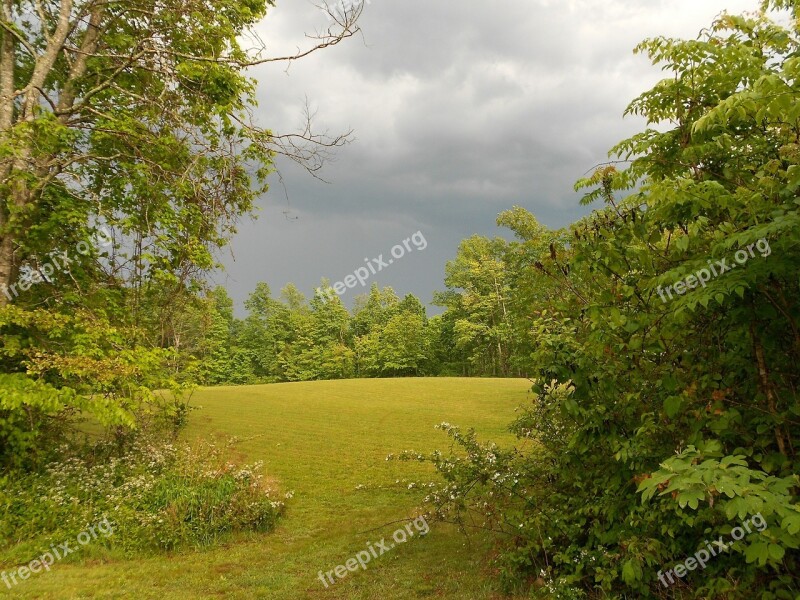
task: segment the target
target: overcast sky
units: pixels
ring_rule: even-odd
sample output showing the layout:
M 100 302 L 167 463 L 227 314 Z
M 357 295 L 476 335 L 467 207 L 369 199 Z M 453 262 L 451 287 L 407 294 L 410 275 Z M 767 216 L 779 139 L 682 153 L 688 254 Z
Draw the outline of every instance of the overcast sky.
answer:
M 609 147 L 643 127 L 638 119 L 621 117 L 628 102 L 661 78 L 661 71 L 631 49 L 642 39 L 659 35 L 693 38 L 724 9 L 737 13 L 756 8 L 758 0 L 503 0 L 490 3 L 473 0 L 370 0 L 361 19 L 363 35 L 293 63 L 287 73 L 285 63 L 254 68 L 259 100 L 258 123 L 277 132 L 292 132 L 301 125 L 306 97 L 315 113 L 316 128 L 334 133 L 354 130 L 354 143 L 341 149 L 321 174 L 329 183 L 319 182 L 288 161 L 278 161 L 286 190 L 273 175 L 270 192 L 261 199 L 259 220 L 243 223 L 223 261 L 227 270 L 215 280 L 227 286 L 239 306 L 259 280 L 269 283 L 275 295 L 290 280 L 309 296 L 324 276 L 335 282 L 382 254 L 387 265 L 392 247 L 420 230 L 428 244 L 424 251 L 414 249 L 375 274 L 367 283 L 393 287 L 398 294 L 414 293 L 426 304 L 443 284 L 445 263 L 455 256 L 459 242 L 470 235 L 505 235 L 495 224 L 496 214 L 515 205 L 524 206 L 550 227 L 565 226 L 585 212 L 573 190 L 574 181 L 606 157 Z M 307 0 L 280 0 L 257 30 L 273 55 L 283 55 L 309 45 L 303 34 L 327 25 L 327 16 Z M 342 296 L 347 305 L 367 288 L 356 287 Z

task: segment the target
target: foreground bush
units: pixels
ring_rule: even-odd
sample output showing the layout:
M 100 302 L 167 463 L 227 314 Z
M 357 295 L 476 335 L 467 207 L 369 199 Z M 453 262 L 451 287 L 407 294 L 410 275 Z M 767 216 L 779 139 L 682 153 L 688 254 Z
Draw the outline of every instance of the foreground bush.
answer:
M 128 554 L 188 547 L 208 546 L 227 534 L 242 531 L 270 531 L 283 512 L 284 504 L 265 483 L 261 464 L 237 466 L 226 459 L 231 449 L 204 442 L 193 446 L 186 444 L 166 444 L 153 440 L 140 439 L 119 453 L 111 443 L 100 444 L 82 455 L 50 464 L 39 473 L 9 474 L 0 488 L 0 536 L 3 554 L 10 559 L 26 560 L 51 544 L 75 538 L 82 530 L 107 518 L 114 527 L 113 535 L 98 539 L 97 543 Z
M 112 318 L 100 311 L 75 309 L 66 314 L 41 308 L 31 309 L 13 305 L 0 309 L 0 473 L 9 469 L 35 470 L 54 457 L 53 450 L 63 439 L 81 437 L 79 423 L 89 419 L 114 435 L 125 436 L 143 428 L 169 428 L 176 431 L 185 425 L 193 385 L 175 380 L 173 350 L 141 343 L 143 331 L 138 327 L 113 325 Z

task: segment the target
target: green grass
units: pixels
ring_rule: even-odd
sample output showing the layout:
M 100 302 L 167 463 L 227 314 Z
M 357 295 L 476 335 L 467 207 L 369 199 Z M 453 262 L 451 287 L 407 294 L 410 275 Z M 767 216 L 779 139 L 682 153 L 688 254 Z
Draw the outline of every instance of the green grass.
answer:
M 425 452 L 450 448 L 447 436 L 433 427 L 443 421 L 476 429 L 482 439 L 513 441 L 506 428 L 514 416 L 514 408 L 527 401 L 527 380 L 453 379 L 354 380 L 203 389 L 194 395 L 191 423 L 184 437 L 239 437 L 236 459 L 264 460 L 266 473 L 282 491 L 295 491 L 286 515 L 272 534 L 240 536 L 210 550 L 189 551 L 134 560 L 86 561 L 57 564 L 50 573 L 36 574 L 10 591 L 0 581 L 0 592 L 11 598 L 154 598 L 165 600 L 189 598 L 348 599 L 356 600 L 429 598 L 476 599 L 500 598 L 490 557 L 490 540 L 481 535 L 466 538 L 449 525 L 435 523 L 426 537 L 416 537 L 372 561 L 365 572 L 359 569 L 325 590 L 316 574 L 332 569 L 372 543 L 390 535 L 401 525 L 388 523 L 413 516 L 426 492 L 408 488 L 408 481 L 432 479 L 430 465 L 385 461 L 387 454 L 409 449 Z

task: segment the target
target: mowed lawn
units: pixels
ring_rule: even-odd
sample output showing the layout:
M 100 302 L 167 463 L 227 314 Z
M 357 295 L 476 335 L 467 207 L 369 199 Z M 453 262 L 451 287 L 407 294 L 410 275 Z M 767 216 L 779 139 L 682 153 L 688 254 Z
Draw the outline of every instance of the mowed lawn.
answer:
M 153 556 L 135 560 L 57 564 L 50 573 L 37 574 L 9 592 L 3 585 L 0 594 L 13 598 L 134 598 L 167 600 L 188 598 L 277 599 L 396 599 L 427 598 L 477 599 L 500 598 L 490 558 L 492 541 L 480 533 L 467 538 L 447 524 L 433 524 L 429 535 L 408 540 L 326 589 L 318 577 L 384 537 L 388 538 L 402 525 L 394 522 L 415 515 L 426 491 L 408 487 L 412 481 L 431 481 L 435 476 L 429 464 L 386 461 L 387 454 L 409 449 L 424 452 L 450 449 L 450 438 L 433 426 L 443 421 L 476 429 L 481 438 L 510 443 L 514 440 L 507 430 L 517 406 L 529 401 L 527 380 L 439 378 L 426 379 L 356 380 L 202 389 L 194 395 L 191 423 L 184 438 L 241 439 L 235 447 L 235 460 L 264 461 L 265 472 L 280 490 L 295 493 L 278 528 L 270 534 L 240 536 L 212 549 Z

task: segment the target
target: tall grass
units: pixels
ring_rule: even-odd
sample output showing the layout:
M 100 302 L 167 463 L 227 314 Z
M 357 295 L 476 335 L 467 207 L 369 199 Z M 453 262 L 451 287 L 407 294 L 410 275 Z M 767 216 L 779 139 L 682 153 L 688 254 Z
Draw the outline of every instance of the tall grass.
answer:
M 111 443 L 101 443 L 84 452 L 55 461 L 38 473 L 10 476 L 0 490 L 0 557 L 25 559 L 42 548 L 74 537 L 89 526 L 106 518 L 114 525 L 114 534 L 96 543 L 129 554 L 189 547 L 207 547 L 226 535 L 238 531 L 269 531 L 284 511 L 284 503 L 265 482 L 262 464 L 238 465 L 231 461 L 233 441 L 222 447 L 210 442 L 173 444 L 141 437 L 122 453 Z M 71 450 L 64 446 L 63 454 Z

